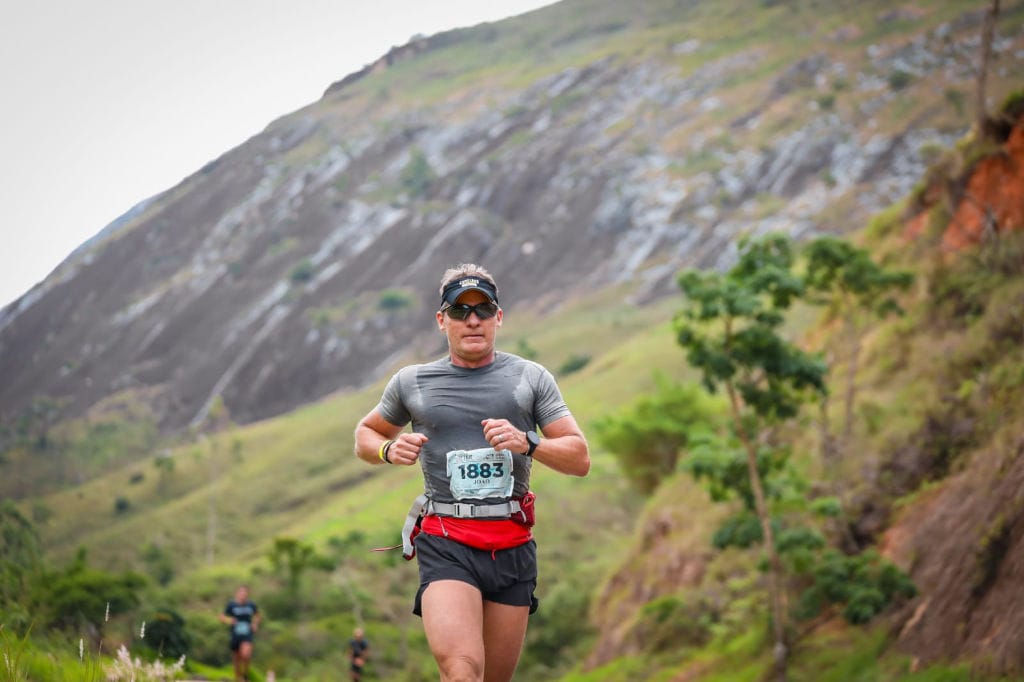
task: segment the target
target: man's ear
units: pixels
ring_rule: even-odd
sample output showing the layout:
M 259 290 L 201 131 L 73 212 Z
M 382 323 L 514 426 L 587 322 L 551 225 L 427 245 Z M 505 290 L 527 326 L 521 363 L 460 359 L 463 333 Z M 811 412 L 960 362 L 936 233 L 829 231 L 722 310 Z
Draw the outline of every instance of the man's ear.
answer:
M 444 313 L 437 311 L 436 314 L 436 319 L 439 331 L 445 332 L 444 319 Z

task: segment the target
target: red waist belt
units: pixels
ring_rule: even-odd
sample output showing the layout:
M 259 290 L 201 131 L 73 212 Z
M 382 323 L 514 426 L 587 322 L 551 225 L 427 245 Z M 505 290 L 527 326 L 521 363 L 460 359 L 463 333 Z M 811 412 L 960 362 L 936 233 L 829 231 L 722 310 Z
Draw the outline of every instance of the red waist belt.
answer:
M 422 519 L 421 532 L 431 535 L 444 537 L 477 549 L 492 551 L 513 548 L 529 542 L 533 537 L 531 528 L 520 522 L 510 519 L 483 520 L 479 519 L 466 519 L 451 517 L 441 517 L 430 513 Z

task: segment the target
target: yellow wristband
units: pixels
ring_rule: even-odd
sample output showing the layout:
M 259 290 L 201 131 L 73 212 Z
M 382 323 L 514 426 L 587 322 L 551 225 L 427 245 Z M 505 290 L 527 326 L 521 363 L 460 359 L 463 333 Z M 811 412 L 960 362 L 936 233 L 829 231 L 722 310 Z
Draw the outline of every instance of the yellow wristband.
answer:
M 387 452 L 390 447 L 394 442 L 393 440 L 386 440 L 380 445 L 378 452 L 378 456 L 380 460 L 386 463 L 391 463 L 387 456 Z

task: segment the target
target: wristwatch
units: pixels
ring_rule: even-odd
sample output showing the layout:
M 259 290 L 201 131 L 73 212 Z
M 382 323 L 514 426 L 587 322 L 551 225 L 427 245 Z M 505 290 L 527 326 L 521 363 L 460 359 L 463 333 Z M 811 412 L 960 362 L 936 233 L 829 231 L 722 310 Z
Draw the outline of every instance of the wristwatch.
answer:
M 536 432 L 532 430 L 529 430 L 524 433 L 529 444 L 528 450 L 523 454 L 526 456 L 531 457 L 538 446 L 540 442 L 540 438 Z

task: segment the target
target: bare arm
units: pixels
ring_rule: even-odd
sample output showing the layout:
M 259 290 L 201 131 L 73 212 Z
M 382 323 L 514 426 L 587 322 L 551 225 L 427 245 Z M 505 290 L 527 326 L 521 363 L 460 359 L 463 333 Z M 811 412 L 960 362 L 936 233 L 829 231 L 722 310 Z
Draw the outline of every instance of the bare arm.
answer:
M 585 477 L 589 472 L 591 463 L 589 455 L 589 447 L 584 435 L 575 420 L 570 414 L 551 423 L 540 430 L 544 436 L 533 454 L 534 459 L 563 474 Z
M 359 422 L 355 430 L 355 455 L 369 464 L 384 464 L 379 455 L 380 447 L 388 440 L 396 441 L 388 449 L 388 458 L 392 464 L 411 465 L 418 461 L 421 446 L 429 440 L 425 435 L 417 433 L 402 433 L 403 427 L 389 423 L 374 409 Z
M 590 468 L 589 446 L 574 417 L 568 415 L 551 422 L 540 430 L 544 437 L 534 451 L 533 458 L 560 473 L 578 476 L 586 476 Z M 488 419 L 483 422 L 484 434 L 490 444 L 496 448 L 509 448 L 512 452 L 525 453 L 529 446 L 525 432 L 518 430 L 506 419 Z

